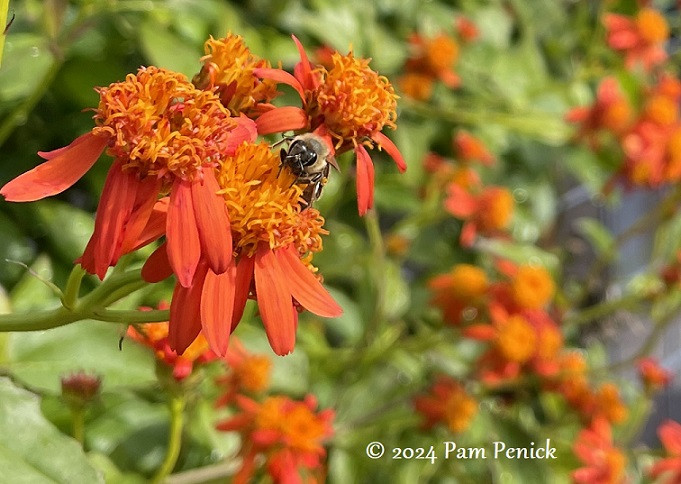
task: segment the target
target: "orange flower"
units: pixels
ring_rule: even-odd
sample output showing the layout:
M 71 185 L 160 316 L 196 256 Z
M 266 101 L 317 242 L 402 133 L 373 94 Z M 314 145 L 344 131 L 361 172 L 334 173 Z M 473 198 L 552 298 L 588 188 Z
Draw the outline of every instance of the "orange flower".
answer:
M 659 460 L 650 468 L 649 473 L 650 477 L 654 479 L 663 478 L 662 482 L 669 483 L 675 483 L 681 481 L 681 426 L 678 422 L 671 420 L 667 420 L 658 427 L 658 435 L 666 451 L 668 457 Z
M 224 273 L 232 262 L 232 244 L 228 229 L 229 220 L 217 194 L 217 184 L 212 169 L 224 155 L 231 153 L 241 141 L 254 133 L 253 123 L 246 119 L 232 119 L 213 93 L 198 90 L 181 75 L 153 67 L 139 69 L 137 75 L 129 74 L 125 81 L 98 89 L 101 101 L 94 117 L 97 125 L 91 132 L 80 137 L 66 147 L 39 155 L 48 161 L 6 184 L 0 191 L 8 201 L 32 201 L 59 193 L 74 184 L 95 162 L 105 147 L 114 160 L 107 177 L 95 221 L 95 230 L 80 261 L 86 270 L 103 278 L 109 266 L 115 264 L 125 249 L 134 245 L 150 218 L 159 193 L 170 191 L 166 228 L 169 261 L 183 288 L 190 285 L 202 255 L 206 258 L 211 269 L 217 273 Z
M 462 246 L 471 247 L 478 232 L 487 236 L 493 236 L 498 234 L 509 225 L 515 204 L 511 194 L 506 187 L 486 187 L 477 195 L 473 195 L 457 184 L 452 182 L 448 188 L 448 196 L 444 203 L 446 209 L 456 217 L 466 220 L 462 229 L 460 239 Z
M 599 130 L 607 130 L 617 135 L 622 134 L 630 125 L 632 121 L 632 108 L 627 98 L 622 93 L 615 77 L 606 77 L 601 82 L 598 88 L 594 106 L 573 108 L 564 116 L 567 121 L 580 124 L 578 137 L 586 138 L 595 148 L 598 144 L 597 135 Z
M 191 374 L 196 363 L 203 363 L 212 361 L 217 357 L 210 349 L 205 338 L 200 333 L 180 356 L 171 348 L 169 342 L 169 322 L 160 322 L 158 323 L 146 323 L 137 327 L 129 326 L 127 332 L 127 336 L 140 343 L 152 349 L 158 361 L 172 368 L 172 375 L 178 381 L 182 380 Z
M 628 417 L 628 410 L 621 400 L 619 394 L 617 387 L 614 383 L 609 382 L 601 385 L 595 395 L 595 408 L 592 414 L 601 416 L 614 424 L 623 422 Z
M 326 410 L 316 413 L 316 399 L 309 394 L 302 403 L 283 396 L 273 396 L 268 398 L 261 404 L 241 396 L 237 397 L 237 402 L 241 410 L 240 414 L 218 424 L 217 429 L 225 431 L 239 431 L 242 436 L 242 466 L 235 476 L 234 483 L 243 483 L 250 482 L 256 466 L 256 459 L 260 454 L 265 457 L 268 472 L 275 483 L 298 483 L 309 482 L 301 476 L 314 477 L 309 474 L 320 470 L 326 453 L 322 443 L 334 434 L 331 425 L 334 415 L 333 410 Z
M 537 352 L 537 333 L 530 323 L 526 319 L 519 315 L 511 315 L 504 321 L 498 323 L 498 332 L 496 338 L 496 344 L 501 354 L 508 360 L 519 363 L 523 363 L 529 360 Z
M 575 482 L 581 484 L 615 484 L 625 482 L 626 456 L 613 445 L 612 436 L 610 425 L 605 419 L 595 418 L 590 427 L 581 431 L 573 447 L 574 452 L 584 465 L 572 473 L 572 477 Z
M 549 273 L 542 267 L 524 265 L 519 267 L 511 283 L 513 297 L 515 302 L 522 308 L 527 309 L 538 309 L 545 306 L 552 299 L 555 289 L 555 285 Z
M 477 412 L 478 406 L 476 400 L 468 395 L 460 383 L 446 376 L 440 376 L 432 386 L 428 394 L 414 397 L 414 408 L 425 417 L 424 426 L 427 430 L 439 423 L 443 423 L 454 433 L 464 432 Z
M 303 103 L 303 108 L 288 106 L 273 109 L 260 116 L 256 121 L 260 135 L 293 130 L 305 130 L 315 132 L 326 138 L 338 153 L 353 149 L 356 155 L 357 169 L 356 181 L 359 213 L 363 216 L 373 203 L 374 168 L 366 148 L 378 147 L 385 150 L 393 159 L 401 172 L 406 171 L 406 164 L 396 146 L 381 132 L 384 127 L 395 128 L 397 97 L 389 80 L 369 68 L 369 60 L 354 57 L 352 52 L 344 56 L 336 52 L 332 56 L 332 66 L 328 68 L 321 66 L 313 69 L 301 44 L 294 36 L 301 58 L 292 75 L 280 69 L 254 69 L 257 76 L 290 85 L 298 92 Z
M 669 384 L 672 378 L 671 372 L 661 367 L 654 358 L 646 357 L 647 358 L 642 358 L 637 362 L 637 366 L 640 377 L 645 387 L 647 392 L 655 392 L 661 390 Z
M 406 73 L 417 73 L 432 79 L 438 79 L 451 89 L 460 86 L 460 78 L 453 70 L 453 66 L 459 58 L 459 46 L 454 39 L 444 34 L 440 34 L 432 38 L 427 39 L 417 34 L 414 34 L 408 39 L 412 53 L 405 66 Z
M 624 53 L 626 66 L 631 69 L 639 62 L 646 71 L 666 60 L 666 53 L 663 46 L 669 35 L 669 29 L 665 18 L 656 10 L 652 8 L 642 8 L 634 18 L 617 14 L 606 14 L 603 20 L 607 33 L 609 47 Z
M 212 36 L 205 42 L 204 47 L 206 55 L 201 59 L 203 66 L 200 72 L 191 80 L 197 88 L 215 92 L 219 97 L 223 105 L 235 116 L 243 113 L 249 116 L 257 115 L 273 107 L 268 103 L 277 96 L 276 84 L 269 80 L 259 80 L 253 73 L 256 68 L 270 68 L 269 62 L 253 55 L 245 44 L 242 37 L 230 33 L 226 37 L 216 40 Z
M 462 161 L 467 162 L 475 160 L 479 161 L 486 165 L 490 165 L 494 163 L 495 160 L 493 155 L 489 152 L 481 140 L 475 137 L 465 130 L 459 130 L 454 139 L 454 147 L 456 152 Z
M 252 354 L 247 351 L 238 339 L 233 338 L 225 355 L 225 359 L 230 371 L 228 375 L 217 380 L 221 385 L 226 387 L 226 393 L 216 401 L 216 405 L 224 405 L 233 401 L 237 394 L 243 391 L 252 394 L 256 394 L 261 393 L 266 390 L 269 384 L 272 363 L 270 359 L 263 355 Z
M 437 276 L 429 281 L 429 286 L 433 294 L 432 303 L 443 310 L 445 320 L 451 324 L 460 324 L 463 311 L 468 307 L 474 308 L 480 304 L 487 291 L 488 285 L 487 278 L 483 270 L 475 266 L 467 264 L 456 264 L 449 273 Z
M 429 75 L 417 72 L 407 72 L 398 79 L 400 89 L 405 96 L 417 100 L 424 101 L 430 99 L 433 89 L 433 79 Z
M 459 35 L 464 42 L 471 42 L 477 39 L 480 33 L 478 28 L 475 23 L 466 17 L 460 16 L 456 21 L 456 27 L 458 31 Z
M 216 178 L 216 191 L 220 195 L 229 218 L 236 263 L 223 273 L 217 274 L 202 260 L 193 284 L 188 288 L 177 285 L 171 306 L 171 346 L 179 351 L 188 345 L 202 329 L 213 350 L 220 355 L 226 354 L 230 334 L 240 322 L 249 294 L 256 299 L 269 341 L 276 354 L 284 356 L 294 349 L 299 307 L 304 308 L 322 317 L 337 317 L 343 312 L 315 275 L 310 262 L 312 254 L 322 249 L 323 219 L 315 208 L 302 209 L 300 203 L 301 187 L 293 183 L 293 175 L 287 172 L 279 173 L 279 157 L 264 143 L 242 143 L 233 154 L 222 159 Z M 147 273 L 169 275 L 162 267 L 166 262 L 161 245 L 159 258 L 150 257 L 143 269 L 143 276 Z M 179 321 L 196 321 L 196 324 L 180 326 L 173 323 Z

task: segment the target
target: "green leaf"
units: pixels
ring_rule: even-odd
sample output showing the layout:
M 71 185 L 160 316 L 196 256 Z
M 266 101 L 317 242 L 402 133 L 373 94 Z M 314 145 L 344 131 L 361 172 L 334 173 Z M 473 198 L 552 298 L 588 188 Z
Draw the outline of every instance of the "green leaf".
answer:
M 0 103 L 16 100 L 28 96 L 40 87 L 44 77 L 54 60 L 49 48 L 47 39 L 39 35 L 28 33 L 17 33 L 8 37 L 5 46 L 2 68 L 0 72 Z
M 190 45 L 178 35 L 169 31 L 168 26 L 150 19 L 141 25 L 139 34 L 142 49 L 151 64 L 183 73 L 190 78 L 200 70 L 200 65 L 199 61 L 202 51 L 197 47 Z
M 401 273 L 400 266 L 390 261 L 386 262 L 384 283 L 385 285 L 383 289 L 385 295 L 384 306 L 384 314 L 389 319 L 396 319 L 402 316 L 406 312 L 409 307 L 410 301 L 410 290 L 408 285 Z
M 125 327 L 110 323 L 91 321 L 83 321 L 42 332 L 12 333 L 8 345 L 9 368 L 18 379 L 34 387 L 56 393 L 59 389 L 60 377 L 75 370 L 83 370 L 101 375 L 106 386 L 132 385 L 154 381 L 152 352 L 131 341 L 125 341 L 120 351 L 118 345 Z
M 44 418 L 40 412 L 38 397 L 13 385 L 9 379 L 0 377 L 0 429 L 0 481 L 10 483 L 59 483 L 70 484 L 79 482 L 96 483 L 104 483 L 103 478 L 89 463 L 79 444 L 74 440 L 63 435 Z
M 46 200 L 34 205 L 39 220 L 43 225 L 47 235 L 61 257 L 68 261 L 72 261 L 82 253 L 94 229 L 94 221 L 90 214 L 67 203 L 53 200 Z

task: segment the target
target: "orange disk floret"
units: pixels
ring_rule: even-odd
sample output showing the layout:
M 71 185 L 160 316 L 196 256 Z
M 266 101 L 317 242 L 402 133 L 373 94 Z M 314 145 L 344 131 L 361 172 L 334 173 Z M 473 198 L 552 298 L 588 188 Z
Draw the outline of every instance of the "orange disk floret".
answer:
M 523 265 L 518 270 L 511 283 L 513 297 L 515 302 L 521 307 L 527 309 L 538 309 L 546 305 L 552 299 L 555 289 L 555 285 L 549 273 L 542 267 L 536 267 L 527 265 Z
M 428 40 L 425 46 L 425 59 L 429 67 L 432 71 L 436 75 L 442 72 L 449 70 L 458 59 L 460 50 L 456 41 L 452 38 L 444 34 L 441 34 L 429 40 Z
M 345 56 L 335 52 L 332 57 L 333 66 L 329 69 L 322 67 L 317 68 L 322 81 L 315 93 L 310 115 L 314 118 L 321 115 L 330 134 L 338 140 L 338 146 L 347 141 L 352 142 L 355 146 L 362 143 L 364 138 L 372 136 L 387 126 L 395 129 L 397 98 L 393 87 L 387 78 L 370 69 L 368 59 L 356 58 L 351 52 Z
M 483 190 L 478 199 L 478 206 L 476 216 L 481 233 L 500 230 L 505 228 L 510 221 L 513 211 L 515 203 L 512 195 L 509 190 L 503 187 L 488 187 Z
M 205 55 L 201 60 L 204 64 L 200 72 L 193 79 L 193 83 L 200 89 L 206 89 L 214 91 L 219 97 L 224 106 L 228 108 L 233 115 L 241 113 L 252 114 L 259 104 L 268 103 L 278 95 L 276 88 L 276 82 L 268 79 L 260 80 L 254 74 L 254 69 L 263 68 L 270 68 L 269 62 L 252 54 L 241 36 L 230 34 L 223 38 L 215 39 L 211 36 L 204 44 Z
M 229 135 L 235 125 L 215 94 L 197 89 L 181 74 L 154 67 L 142 67 L 136 74 L 129 74 L 124 81 L 96 89 L 101 98 L 94 118 L 97 125 L 92 134 L 108 136 L 111 140 L 106 153 L 122 161 L 124 170 L 134 170 L 142 176 L 153 175 L 160 177 L 170 173 L 186 180 L 192 180 L 198 173 L 202 165 L 217 163 L 226 149 Z
M 254 255 L 259 242 L 267 242 L 271 250 L 286 247 L 293 243 L 301 254 L 320 251 L 322 247 L 321 235 L 328 233 L 322 229 L 324 220 L 316 209 L 312 208 L 301 211 L 300 200 L 303 188 L 294 182 L 294 176 L 287 170 L 279 170 L 279 157 L 272 152 L 266 143 L 244 143 L 236 149 L 234 156 L 226 158 L 219 168 L 217 177 L 228 211 L 236 250 L 241 250 L 249 256 Z
M 496 343 L 503 356 L 509 360 L 519 363 L 523 363 L 529 360 L 535 354 L 537 345 L 537 333 L 530 323 L 524 317 L 517 315 L 510 315 L 507 320 L 499 323 Z

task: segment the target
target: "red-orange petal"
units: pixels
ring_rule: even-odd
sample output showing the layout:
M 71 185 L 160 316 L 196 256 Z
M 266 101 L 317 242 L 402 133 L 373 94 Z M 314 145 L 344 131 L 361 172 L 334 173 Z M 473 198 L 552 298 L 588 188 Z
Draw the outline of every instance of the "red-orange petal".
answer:
M 298 93 L 302 101 L 305 101 L 305 94 L 302 85 L 293 75 L 281 69 L 269 68 L 255 68 L 253 71 L 254 75 L 260 78 L 272 80 L 278 83 L 286 84 L 294 88 Z
M 150 283 L 154 283 L 159 282 L 171 276 L 173 272 L 168 258 L 166 241 L 153 252 L 145 262 L 142 268 L 141 273 L 142 279 Z
M 300 62 L 294 67 L 294 73 L 298 74 L 297 76 L 304 90 L 314 90 L 316 86 L 312 75 L 312 71 L 308 57 L 303 46 L 299 40 L 294 34 L 292 38 L 299 52 L 300 58 Z M 303 101 L 305 99 L 303 95 L 302 97 Z
M 477 226 L 473 221 L 468 221 L 463 225 L 460 237 L 460 244 L 464 247 L 472 247 L 474 243 L 477 233 Z
M 201 254 L 201 245 L 192 202 L 192 191 L 189 182 L 177 178 L 173 184 L 171 191 L 166 227 L 169 260 L 174 272 L 182 286 L 187 288 L 191 285 Z
M 256 119 L 256 123 L 259 135 L 263 135 L 294 130 L 300 130 L 308 127 L 308 117 L 304 110 L 300 108 L 292 106 L 283 106 L 266 112 Z
M 287 275 L 283 273 L 279 265 L 277 258 L 267 244 L 261 244 L 255 255 L 254 273 L 257 299 L 259 309 L 270 345 L 276 354 L 282 356 L 293 351 L 295 344 L 295 323 L 291 309 L 292 305 L 292 298 L 288 286 Z
M 235 128 L 230 131 L 224 154 L 228 156 L 232 156 L 238 146 L 239 146 L 244 142 L 254 142 L 258 134 L 257 127 L 254 121 L 242 114 L 237 118 L 233 118 L 236 124 Z
M 242 255 L 237 265 L 236 271 L 235 294 L 234 310 L 232 320 L 232 331 L 234 331 L 241 320 L 250 291 L 254 273 L 254 257 L 249 257 Z
M 356 181 L 357 196 L 359 215 L 364 216 L 369 209 L 373 206 L 374 176 L 374 169 L 372 161 L 367 151 L 362 145 L 358 145 L 355 149 L 357 162 Z
M 161 188 L 161 180 L 155 177 L 147 177 L 139 182 L 133 209 L 132 213 L 126 222 L 122 241 L 120 246 L 115 255 L 113 263 L 115 264 L 121 255 L 128 253 L 135 245 L 146 226 L 152 213 L 157 200 L 158 194 Z
M 107 176 L 95 218 L 95 226 L 92 238 L 94 242 L 93 249 L 95 274 L 102 280 L 111 263 L 117 259 L 117 253 L 120 249 L 124 233 L 125 223 L 129 219 L 133 209 L 137 193 L 138 180 L 134 174 L 122 172 L 122 164 L 117 161 L 111 167 Z
M 180 284 L 176 284 L 173 294 L 170 308 L 169 329 L 168 341 L 171 348 L 181 355 L 200 333 L 201 329 L 200 312 L 201 298 L 204 281 L 206 275 L 207 267 L 206 263 L 201 263 L 197 269 L 195 282 L 188 287 L 184 287 Z
M 288 280 L 288 286 L 293 297 L 307 310 L 319 316 L 332 318 L 340 316 L 343 312 L 343 310 L 313 274 L 302 262 L 299 257 L 297 250 L 291 245 L 275 252 L 281 268 Z
M 46 160 L 52 159 L 81 143 L 89 138 L 93 134 L 90 132 L 88 132 L 82 135 L 81 135 L 74 140 L 68 145 L 57 149 L 45 152 L 46 151 L 37 151 L 38 156 Z
M 4 196 L 7 201 L 16 202 L 25 202 L 37 200 L 60 193 L 75 184 L 92 166 L 97 160 L 107 144 L 108 139 L 88 133 L 66 147 L 55 156 L 51 156 L 49 160 L 5 184 L 0 190 L 0 194 Z
M 155 203 L 149 218 L 145 226 L 134 243 L 133 247 L 128 250 L 126 250 L 122 253 L 132 252 L 156 240 L 165 234 L 167 221 L 167 214 L 170 200 L 169 197 L 164 197 Z
M 478 210 L 478 203 L 474 196 L 457 184 L 453 183 L 449 185 L 447 191 L 448 195 L 444 203 L 445 208 L 454 216 L 460 218 L 467 218 L 469 217 Z
M 235 264 L 231 263 L 227 270 L 217 276 L 210 268 L 206 275 L 201 298 L 201 320 L 203 333 L 211 348 L 217 355 L 222 356 L 226 354 L 229 342 L 234 305 L 236 270 Z
M 379 132 L 373 135 L 372 138 L 375 142 L 391 156 L 396 164 L 400 172 L 403 173 L 406 171 L 407 167 L 406 163 L 404 159 L 396 145 L 386 136 Z
M 225 272 L 232 264 L 233 254 L 232 240 L 229 217 L 225 205 L 223 197 L 217 193 L 220 189 L 212 168 L 203 168 L 203 182 L 196 180 L 191 184 L 192 203 L 200 240 L 202 252 L 213 272 L 219 274 Z

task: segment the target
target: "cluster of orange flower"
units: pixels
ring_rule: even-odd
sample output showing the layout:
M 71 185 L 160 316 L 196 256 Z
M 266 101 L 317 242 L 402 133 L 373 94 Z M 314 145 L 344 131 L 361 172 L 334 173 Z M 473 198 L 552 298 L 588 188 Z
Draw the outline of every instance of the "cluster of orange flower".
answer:
M 220 358 L 212 352 L 201 334 L 182 355 L 178 355 L 169 345 L 169 322 L 148 323 L 138 328 L 129 327 L 128 336 L 153 350 L 159 367 L 170 370 L 175 381 L 182 382 L 197 373 L 197 364 L 220 361 L 227 369 L 227 374 L 217 378 L 216 382 L 223 392 L 216 402 L 217 407 L 228 406 L 232 412 L 231 417 L 216 424 L 219 430 L 240 432 L 242 439 L 239 454 L 241 466 L 234 477 L 234 482 L 250 482 L 260 466 L 266 470 L 274 482 L 321 482 L 324 471 L 323 459 L 325 455 L 324 442 L 333 435 L 332 422 L 334 415 L 332 410 L 316 411 L 316 401 L 310 394 L 302 401 L 297 401 L 281 395 L 264 396 L 269 387 L 272 362 L 267 356 L 249 353 L 237 338 L 233 338 L 224 357 Z M 71 382 L 69 388 L 77 385 Z
M 621 148 L 623 159 L 618 175 L 633 185 L 652 187 L 681 180 L 681 120 L 679 114 L 679 102 L 681 98 L 681 82 L 668 74 L 652 71 L 667 58 L 663 46 L 669 35 L 666 19 L 657 11 L 648 7 L 640 9 L 634 18 L 616 14 L 609 14 L 604 17 L 604 23 L 608 31 L 608 43 L 611 48 L 624 53 L 626 67 L 633 70 L 639 67 L 652 74 L 656 81 L 650 85 L 643 83 L 642 92 L 634 94 L 640 101 L 635 105 L 621 89 L 616 77 L 605 77 L 598 87 L 595 103 L 591 106 L 574 108 L 566 115 L 566 119 L 579 125 L 577 137 L 588 142 L 592 149 L 599 150 L 605 140 L 613 138 Z
M 384 127 L 395 128 L 397 98 L 389 81 L 369 68 L 368 60 L 333 52 L 330 67 L 311 65 L 300 42 L 293 37 L 301 56 L 293 75 L 252 54 L 239 35 L 206 41 L 202 69 L 191 82 L 181 74 L 154 67 L 144 67 L 121 82 L 97 89 L 100 100 L 94 116 L 96 127 L 64 148 L 38 154 L 47 161 L 6 184 L 0 191 L 8 201 L 34 201 L 67 190 L 90 169 L 104 151 L 113 158 L 96 215 L 94 232 L 79 262 L 89 272 L 103 279 L 109 267 L 115 265 L 121 256 L 165 236 L 165 240 L 143 265 L 142 276 L 147 282 L 157 282 L 174 274 L 177 281 L 170 306 L 169 346 L 181 355 L 202 331 L 213 353 L 226 355 L 230 334 L 240 321 L 247 298 L 256 299 L 271 347 L 281 356 L 294 349 L 298 312 L 305 309 L 323 317 L 338 317 L 343 311 L 326 290 L 310 260 L 322 247 L 324 217 L 302 197 L 305 186 L 291 170 L 282 169 L 280 155 L 257 136 L 288 131 L 313 134 L 321 147 L 326 145 L 330 156 L 353 148 L 357 162 L 357 192 L 359 212 L 363 214 L 372 206 L 374 170 L 367 148 L 386 149 L 402 172 L 407 166 L 394 144 L 381 132 Z M 278 82 L 288 84 L 300 94 L 303 106 L 273 106 Z

